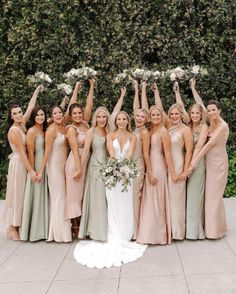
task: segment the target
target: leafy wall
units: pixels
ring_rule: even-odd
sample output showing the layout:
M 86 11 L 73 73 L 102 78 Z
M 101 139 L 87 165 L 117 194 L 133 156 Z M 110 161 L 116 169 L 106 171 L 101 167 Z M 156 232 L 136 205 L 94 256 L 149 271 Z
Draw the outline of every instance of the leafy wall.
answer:
M 99 78 L 96 96 L 95 107 L 102 104 L 111 108 L 118 96 L 118 89 L 111 81 L 115 75 L 126 68 L 139 67 L 162 70 L 173 67 L 197 64 L 204 65 L 210 73 L 208 77 L 198 81 L 198 89 L 204 100 L 217 99 L 222 103 L 224 117 L 230 125 L 231 133 L 229 148 L 232 149 L 235 142 L 236 106 L 236 78 L 235 48 L 236 34 L 235 1 L 229 0 L 99 0 L 90 1 L 86 0 L 46 0 L 42 1 L 30 0 L 13 1 L 2 0 L 0 4 L 0 105 L 1 111 L 0 115 L 1 157 L 4 161 L 8 152 L 5 143 L 5 120 L 8 100 L 18 100 L 25 106 L 34 89 L 27 82 L 26 76 L 40 70 L 48 73 L 57 82 L 62 81 L 62 74 L 74 67 L 85 65 L 90 66 L 99 71 Z M 59 94 L 52 87 L 40 95 L 40 102 L 49 107 L 60 100 Z M 174 100 L 170 82 L 160 83 L 160 90 L 166 109 Z M 190 89 L 188 83 L 182 83 L 181 89 L 184 100 L 187 106 L 193 102 Z M 125 103 L 124 108 L 131 112 L 133 91 L 130 86 Z

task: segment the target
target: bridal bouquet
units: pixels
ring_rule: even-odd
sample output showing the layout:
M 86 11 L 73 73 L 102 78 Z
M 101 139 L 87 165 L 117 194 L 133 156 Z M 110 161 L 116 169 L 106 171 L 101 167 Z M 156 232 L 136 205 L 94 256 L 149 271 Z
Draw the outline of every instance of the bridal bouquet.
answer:
M 33 75 L 29 75 L 28 78 L 28 79 L 30 83 L 34 84 L 34 86 L 38 85 L 39 84 L 43 84 L 45 86 L 48 84 L 52 83 L 52 79 L 48 76 L 50 75 L 43 73 L 45 72 L 39 71 L 41 72 L 37 72 Z
M 67 83 L 72 86 L 73 85 L 78 81 L 84 81 L 90 79 L 96 79 L 97 77 L 97 71 L 96 71 L 91 68 L 87 67 L 83 67 L 77 69 L 73 68 L 68 72 L 63 75 L 65 78 Z
M 110 190 L 115 187 L 118 182 L 122 185 L 122 192 L 127 191 L 128 191 L 128 186 L 130 186 L 133 180 L 134 179 L 139 175 L 138 170 L 136 164 L 134 160 L 124 159 L 109 158 L 103 162 L 99 162 L 99 170 L 100 176 L 104 182 L 105 183 L 105 187 Z
M 57 85 L 57 89 L 61 91 L 63 95 L 70 95 L 72 92 L 72 87 L 69 85 L 65 83 L 62 83 Z

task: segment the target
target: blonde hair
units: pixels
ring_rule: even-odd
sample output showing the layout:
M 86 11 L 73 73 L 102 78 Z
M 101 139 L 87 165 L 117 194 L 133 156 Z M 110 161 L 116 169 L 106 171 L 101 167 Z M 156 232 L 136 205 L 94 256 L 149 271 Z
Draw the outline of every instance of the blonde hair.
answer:
M 178 103 L 174 103 L 176 104 L 172 104 L 169 109 L 168 112 L 168 117 L 170 117 L 170 113 L 172 109 L 177 109 L 180 113 L 183 119 L 184 111 L 182 105 Z
M 162 120 L 161 118 L 161 124 L 163 124 L 164 119 L 163 114 L 163 110 L 159 107 L 156 105 L 152 105 L 150 108 L 149 113 L 150 111 L 150 118 L 151 116 L 151 112 L 154 110 L 158 110 L 160 112 L 161 116 Z M 153 126 L 152 121 L 151 123 L 151 129 Z
M 144 108 L 141 108 L 139 109 L 135 112 L 134 117 L 138 114 L 140 113 L 144 113 L 144 114 L 146 117 L 147 123 L 150 122 L 150 112 Z
M 119 114 L 124 114 L 126 117 L 128 121 L 128 123 L 126 127 L 126 130 L 131 133 L 132 132 L 131 127 L 131 121 L 129 116 L 127 112 L 123 111 L 120 111 L 116 114 L 114 122 L 115 127 L 115 131 L 118 129 L 116 121 Z
M 206 123 L 206 119 L 205 114 L 203 108 L 200 104 L 196 103 L 194 104 L 190 107 L 188 112 L 189 114 L 190 122 L 189 120 L 189 125 L 191 128 L 193 124 L 192 121 L 191 116 L 191 112 L 193 108 L 198 108 L 199 112 L 200 110 L 201 115 L 201 119 L 199 123 L 199 124 L 203 124 Z
M 92 122 L 92 127 L 94 127 L 94 129 L 97 125 L 97 119 L 98 113 L 102 111 L 106 114 L 107 118 L 107 120 L 105 128 L 107 132 L 107 134 L 110 130 L 111 129 L 110 114 L 107 108 L 102 106 L 101 106 L 97 108 L 93 115 Z

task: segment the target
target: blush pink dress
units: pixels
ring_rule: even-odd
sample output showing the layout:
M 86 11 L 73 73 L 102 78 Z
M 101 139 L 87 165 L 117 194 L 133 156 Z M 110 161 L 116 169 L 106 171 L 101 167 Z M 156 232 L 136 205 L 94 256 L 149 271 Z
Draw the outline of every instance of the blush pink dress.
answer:
M 72 240 L 71 227 L 71 221 L 64 218 L 65 202 L 65 195 L 66 191 L 65 182 L 65 165 L 67 157 L 67 146 L 66 142 L 65 135 L 58 131 L 55 139 L 54 140 L 50 156 L 48 161 L 47 168 L 48 181 L 50 200 L 50 211 L 49 224 L 48 241 L 65 242 L 69 242 Z
M 152 168 L 153 175 L 158 179 L 158 185 L 151 185 L 146 175 L 142 196 L 138 234 L 137 238 L 137 242 L 144 244 L 171 244 L 171 220 L 170 215 L 169 200 L 167 178 L 167 168 L 163 150 L 162 142 L 160 132 L 156 132 L 151 137 L 150 160 L 151 160 Z
M 82 204 L 84 189 L 84 185 L 86 170 L 87 162 L 82 168 L 82 174 L 80 178 L 77 182 L 73 180 L 73 177 L 76 171 L 76 166 L 75 164 L 73 152 L 71 151 L 66 162 L 65 168 L 66 180 L 66 189 L 65 212 L 65 218 L 68 219 L 72 219 L 81 216 L 82 212 Z M 84 143 L 86 133 L 75 127 L 75 126 L 71 125 L 70 127 L 74 127 L 76 129 L 77 135 L 77 140 L 78 144 Z M 82 156 L 82 153 L 84 148 L 80 146 L 79 151 L 79 155 Z
M 206 153 L 205 157 L 206 163 L 206 175 L 205 198 L 205 236 L 208 238 L 215 239 L 220 238 L 224 236 L 227 230 L 225 212 L 224 204 L 223 199 L 224 192 L 227 181 L 228 171 L 228 158 L 226 150 L 226 143 L 228 138 L 229 132 L 228 126 L 224 121 L 224 133 L 220 136 L 218 140 L 210 150 Z
M 26 181 L 27 171 L 22 161 L 19 153 L 16 148 L 14 144 L 9 141 L 10 146 L 12 150 L 12 154 L 9 157 L 10 160 L 8 170 L 6 195 L 5 208 L 4 216 L 5 220 L 5 224 L 8 229 L 11 226 L 17 227 L 21 226 L 23 209 L 24 197 L 25 185 Z M 12 126 L 9 131 L 14 128 L 14 129 L 18 129 L 19 132 L 22 137 L 23 144 L 26 145 L 26 136 L 24 132 L 18 127 Z

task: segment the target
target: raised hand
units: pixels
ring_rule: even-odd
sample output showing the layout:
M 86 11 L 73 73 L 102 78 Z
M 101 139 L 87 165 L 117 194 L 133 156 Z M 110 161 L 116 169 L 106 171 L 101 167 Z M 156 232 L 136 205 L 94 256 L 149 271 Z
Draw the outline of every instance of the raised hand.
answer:
M 38 92 L 43 92 L 44 88 L 44 86 L 42 84 L 38 86 L 37 89 Z
M 173 91 L 175 92 L 179 92 L 179 85 L 177 81 L 175 81 L 173 87 Z
M 121 94 L 123 97 L 126 93 L 126 87 L 121 87 L 120 92 L 121 90 Z

